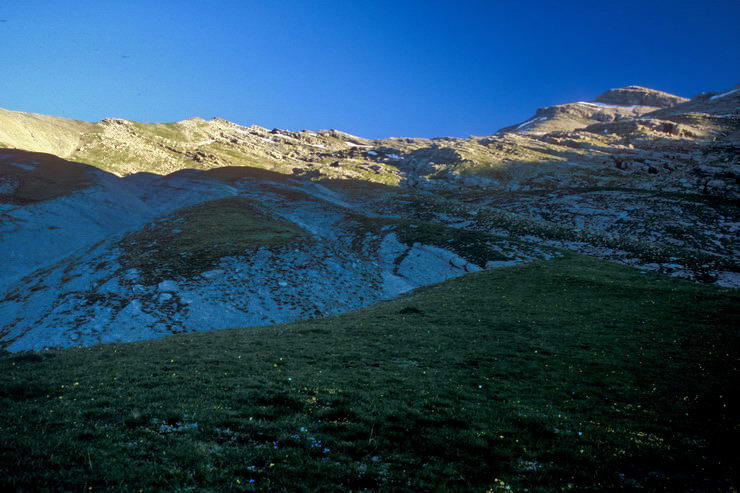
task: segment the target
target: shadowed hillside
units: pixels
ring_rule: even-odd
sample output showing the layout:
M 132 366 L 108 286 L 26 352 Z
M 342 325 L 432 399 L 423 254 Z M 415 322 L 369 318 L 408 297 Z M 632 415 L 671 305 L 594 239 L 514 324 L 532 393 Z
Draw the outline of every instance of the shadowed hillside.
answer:
M 392 491 L 447 490 L 488 491 L 730 491 L 737 483 L 735 435 L 738 334 L 738 292 L 701 286 L 579 256 L 472 274 L 358 312 L 295 324 L 180 335 L 162 340 L 0 356 L 0 485 L 27 490 L 62 489 L 244 491 L 312 491 L 318 489 Z

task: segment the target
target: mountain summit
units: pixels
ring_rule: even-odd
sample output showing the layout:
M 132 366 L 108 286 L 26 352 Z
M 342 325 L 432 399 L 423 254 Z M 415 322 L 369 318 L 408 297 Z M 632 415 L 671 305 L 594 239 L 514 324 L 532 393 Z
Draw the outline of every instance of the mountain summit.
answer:
M 556 131 L 571 131 L 585 128 L 596 122 L 602 123 L 620 120 L 639 118 L 654 111 L 672 107 L 690 100 L 664 92 L 637 86 L 629 86 L 623 88 L 611 89 L 603 93 L 593 101 L 570 103 L 538 109 L 533 117 L 522 123 L 501 129 L 498 133 L 511 132 L 534 134 L 540 134 Z
M 612 105 L 623 106 L 644 106 L 658 108 L 667 108 L 688 101 L 688 99 L 677 96 L 664 92 L 637 86 L 629 86 L 623 88 L 611 89 L 602 94 L 594 100 L 594 102 Z

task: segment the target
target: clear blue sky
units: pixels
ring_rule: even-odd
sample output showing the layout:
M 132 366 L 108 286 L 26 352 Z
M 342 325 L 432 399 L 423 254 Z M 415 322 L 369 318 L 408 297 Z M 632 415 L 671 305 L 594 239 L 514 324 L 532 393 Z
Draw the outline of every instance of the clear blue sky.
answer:
M 4 0 L 0 3 L 0 107 L 94 121 L 110 116 L 142 121 L 175 121 L 195 116 L 224 118 L 245 125 L 253 124 L 294 130 L 335 128 L 369 138 L 490 135 L 501 127 L 526 119 L 539 107 L 594 98 L 608 88 L 637 84 L 689 97 L 704 91 L 722 91 L 740 82 L 740 0 L 543 1 L 291 0 L 138 1 Z

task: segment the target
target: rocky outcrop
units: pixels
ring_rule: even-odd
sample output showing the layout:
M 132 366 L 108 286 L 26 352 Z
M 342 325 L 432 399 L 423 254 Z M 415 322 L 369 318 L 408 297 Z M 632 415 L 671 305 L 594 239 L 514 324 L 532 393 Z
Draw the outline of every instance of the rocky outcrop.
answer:
M 721 119 L 736 118 L 740 117 L 740 84 L 733 88 L 719 92 L 708 92 L 699 94 L 691 99 L 674 106 L 651 113 L 650 117 L 657 118 L 663 118 L 681 115 L 691 115 L 700 114 L 709 115 Z
M 501 129 L 498 133 L 516 132 L 539 135 L 550 132 L 563 131 L 572 131 L 585 128 L 595 123 L 605 123 L 638 118 L 662 108 L 667 108 L 689 101 L 685 98 L 663 92 L 636 86 L 630 86 L 624 88 L 612 89 L 604 93 L 593 101 L 564 104 L 538 109 L 534 116 L 525 122 Z
M 611 105 L 624 106 L 644 106 L 658 108 L 668 108 L 688 101 L 688 99 L 664 92 L 637 86 L 630 86 L 622 88 L 611 89 L 602 94 L 594 100 L 594 102 Z

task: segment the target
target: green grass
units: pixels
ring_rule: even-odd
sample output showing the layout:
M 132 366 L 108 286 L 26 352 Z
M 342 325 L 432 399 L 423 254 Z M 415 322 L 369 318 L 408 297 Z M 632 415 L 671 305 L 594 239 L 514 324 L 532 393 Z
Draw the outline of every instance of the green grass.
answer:
M 153 133 L 141 133 L 137 134 L 144 139 L 136 149 L 127 145 L 121 145 L 106 135 L 103 127 L 98 126 L 95 131 L 89 132 L 82 138 L 82 144 L 73 154 L 72 158 L 77 161 L 82 162 L 109 172 L 125 175 L 134 172 L 143 171 L 154 172 L 162 174 L 190 167 L 194 167 L 193 162 L 183 155 L 174 153 L 162 147 L 160 143 L 153 139 Z M 136 122 L 131 122 L 134 129 L 137 129 Z M 166 126 L 175 124 L 156 124 Z M 144 125 L 155 125 L 153 124 L 140 124 Z
M 19 491 L 249 491 L 336 491 L 359 490 L 416 491 L 537 491 L 732 491 L 737 488 L 738 398 L 738 292 L 695 285 L 577 256 L 469 275 L 355 313 L 289 325 L 186 334 L 149 342 L 1 356 L 0 366 L 0 488 Z
M 256 202 L 244 197 L 230 197 L 201 203 L 181 209 L 123 238 L 120 243 L 123 250 L 123 268 L 140 268 L 145 280 L 153 281 L 167 278 L 191 277 L 215 267 L 222 257 L 245 255 L 258 247 L 266 245 L 273 246 L 285 244 L 300 238 L 305 233 L 293 224 L 262 211 Z
M 199 132 L 191 127 L 185 126 L 181 122 L 161 123 L 155 123 L 133 122 L 132 120 L 131 125 L 142 134 L 149 136 L 153 136 L 175 141 L 195 141 L 206 137 L 205 133 Z M 207 122 L 199 122 L 199 126 L 206 126 Z
M 241 149 L 235 149 L 225 145 L 215 143 L 208 145 L 207 150 L 220 158 L 224 163 L 228 163 L 232 166 L 244 166 L 260 168 L 268 168 L 279 170 L 285 173 L 289 173 L 292 167 L 281 160 L 258 153 L 254 155 Z
M 80 140 L 80 134 L 87 132 L 95 127 L 92 123 L 51 116 L 5 110 L 0 108 L 0 138 L 6 147 L 53 154 L 67 159 L 78 145 Z

